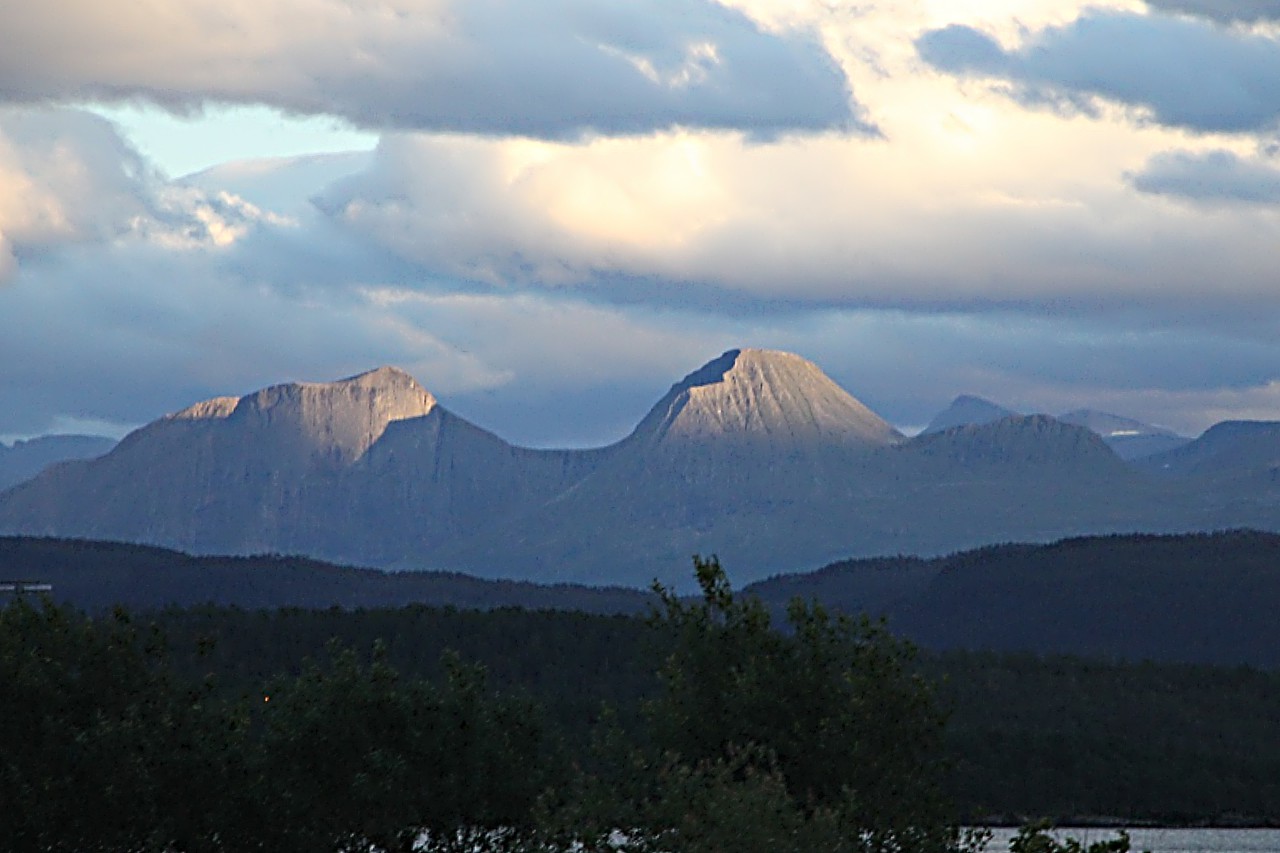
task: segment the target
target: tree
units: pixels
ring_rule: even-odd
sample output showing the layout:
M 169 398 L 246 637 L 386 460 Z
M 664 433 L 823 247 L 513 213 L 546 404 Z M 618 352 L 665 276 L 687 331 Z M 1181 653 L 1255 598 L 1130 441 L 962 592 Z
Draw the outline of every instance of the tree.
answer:
M 335 648 L 330 667 L 311 665 L 296 679 L 280 682 L 263 699 L 262 730 L 251 802 L 263 812 L 258 831 L 240 841 L 240 846 L 283 851 L 359 851 L 472 850 L 479 839 L 496 849 L 513 844 L 530 829 L 535 805 L 555 763 L 555 748 L 541 728 L 539 715 L 529 702 L 490 695 L 482 671 L 450 656 L 446 663 L 447 679 L 440 687 L 421 681 L 402 681 L 377 646 L 371 666 L 362 666 L 352 651 Z
M 865 619 L 833 618 L 819 606 L 797 601 L 788 609 L 789 632 L 777 631 L 759 601 L 734 597 L 719 560 L 694 558 L 701 599 L 689 604 L 661 585 L 654 585 L 663 606 L 654 623 L 671 638 L 672 650 L 660 668 L 662 692 L 648 707 L 652 744 L 630 755 L 630 772 L 618 774 L 612 784 L 588 790 L 582 800 L 603 806 L 606 818 L 582 823 L 593 827 L 597 843 L 610 827 L 627 827 L 633 849 L 717 850 L 730 838 L 737 849 L 858 851 L 951 851 L 970 843 L 950 822 L 950 811 L 940 793 L 943 717 L 934 708 L 926 684 L 911 672 L 912 648 Z
M 209 703 L 207 689 L 176 684 L 165 671 L 164 644 L 158 633 L 139 631 L 128 615 L 119 609 L 108 619 L 95 621 L 45 601 L 39 608 L 21 600 L 0 609 L 0 796 L 5 816 L 0 822 L 0 849 L 12 851 L 203 850 L 214 845 L 220 811 L 209 806 L 223 801 L 238 739 L 238 730 Z

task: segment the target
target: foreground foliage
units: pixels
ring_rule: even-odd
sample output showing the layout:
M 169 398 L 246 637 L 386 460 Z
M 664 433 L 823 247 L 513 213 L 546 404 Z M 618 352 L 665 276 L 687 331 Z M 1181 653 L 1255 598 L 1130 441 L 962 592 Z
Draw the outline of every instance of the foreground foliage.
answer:
M 331 648 L 327 662 L 275 680 L 264 692 L 219 699 L 211 682 L 194 689 L 172 679 L 158 637 L 138 631 L 123 612 L 104 622 L 20 601 L 0 612 L 0 718 L 6 743 L 0 786 L 7 814 L 0 831 L 0 846 L 7 850 L 267 850 L 280 851 L 553 850 L 557 849 L 831 851 L 952 850 L 960 844 L 940 795 L 940 724 L 924 684 L 909 672 L 910 650 L 876 627 L 796 604 L 788 635 L 775 631 L 760 604 L 734 599 L 718 562 L 695 562 L 703 599 L 687 605 L 665 589 L 653 626 L 670 651 L 659 668 L 661 689 L 647 707 L 643 732 L 627 732 L 611 719 L 598 727 L 595 757 L 572 771 L 531 699 L 490 691 L 483 671 L 447 654 L 438 680 L 401 679 L 380 644 L 367 665 L 353 651 Z
M 1200 819 L 1234 805 L 1274 814 L 1279 679 L 1261 672 L 964 654 L 921 662 L 875 623 L 833 617 L 814 605 L 793 604 L 781 632 L 754 600 L 733 595 L 716 561 L 695 563 L 702 596 L 689 602 L 659 589 L 661 609 L 649 622 L 561 613 L 432 611 L 180 611 L 158 617 L 174 648 L 168 654 L 158 630 L 120 611 L 100 619 L 22 600 L 0 610 L 0 849 L 13 851 L 426 850 L 560 851 L 567 848 L 630 851 L 950 850 L 976 843 L 955 833 L 944 794 L 960 794 L 969 815 L 1119 813 Z M 1018 853 L 1106 853 L 1117 848 L 1078 850 L 1042 832 L 1027 834 Z M 920 672 L 939 685 L 952 718 L 947 730 Z
M 934 710 L 926 684 L 911 672 L 912 649 L 865 620 L 832 617 L 819 607 L 796 601 L 789 614 L 789 632 L 777 631 L 759 601 L 735 598 L 717 561 L 694 559 L 701 597 L 690 604 L 657 586 L 663 609 L 652 621 L 670 649 L 659 670 L 661 688 L 645 708 L 645 738 L 639 745 L 609 731 L 597 750 L 602 768 L 579 778 L 557 815 L 562 842 L 579 841 L 589 850 L 697 851 L 950 851 L 972 845 L 954 827 L 941 791 L 942 717 Z M 617 827 L 629 828 L 623 842 L 614 831 Z
M 558 757 L 529 701 L 490 694 L 482 671 L 451 658 L 443 684 L 402 680 L 382 659 L 365 668 L 351 652 L 336 650 L 327 666 L 309 665 L 299 677 L 279 679 L 266 694 L 236 702 L 214 700 L 209 688 L 191 689 L 170 679 L 157 638 L 141 634 L 123 613 L 101 623 L 47 605 L 40 610 L 20 601 L 0 612 L 0 730 L 5 743 L 0 771 L 0 849 L 11 851 L 345 851 L 473 850 L 466 839 L 474 834 L 526 832 Z

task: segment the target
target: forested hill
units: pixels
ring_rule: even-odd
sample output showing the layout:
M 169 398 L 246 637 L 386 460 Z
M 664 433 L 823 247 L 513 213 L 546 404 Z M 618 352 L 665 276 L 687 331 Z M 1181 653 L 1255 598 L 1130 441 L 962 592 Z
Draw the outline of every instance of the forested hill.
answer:
M 1050 545 L 1004 545 L 934 559 L 888 558 L 840 562 L 813 573 L 780 576 L 745 588 L 779 612 L 795 597 L 818 600 L 835 611 L 887 616 L 891 630 L 930 648 L 1063 653 L 1094 657 L 1280 668 L 1280 622 L 1273 615 L 1280 599 L 1280 535 L 1240 531 L 1227 533 L 1177 536 L 1119 536 L 1064 540 Z M 296 557 L 197 557 L 151 547 L 70 540 L 0 538 L 0 579 L 51 582 L 54 599 L 97 611 L 119 603 L 142 610 L 213 603 L 250 609 L 395 607 L 412 603 L 480 610 L 512 606 L 612 614 L 646 614 L 654 598 L 640 590 L 490 581 L 449 573 L 396 573 L 341 567 Z
M 1070 539 L 1047 545 L 1007 545 L 980 549 L 931 560 L 912 558 L 846 561 L 809 574 L 781 576 L 746 588 L 777 607 L 794 596 L 819 600 L 838 610 L 888 616 L 891 629 L 933 649 L 1020 650 L 1124 659 L 1280 667 L 1280 621 L 1274 617 L 1280 599 L 1280 535 L 1249 531 L 1173 536 L 1117 536 Z
M 271 555 L 248 557 L 198 557 L 167 549 L 119 543 L 21 537 L 0 537 L 0 581 L 28 581 L 52 584 L 54 600 L 95 612 L 120 604 L 137 611 L 211 604 L 253 609 L 300 608 L 308 609 L 397 607 L 410 604 L 479 609 L 519 606 L 534 609 L 557 609 L 606 614 L 646 614 L 654 597 L 639 590 L 562 585 L 546 586 L 524 582 L 483 580 L 455 573 L 421 572 L 394 572 L 338 566 L 305 558 Z

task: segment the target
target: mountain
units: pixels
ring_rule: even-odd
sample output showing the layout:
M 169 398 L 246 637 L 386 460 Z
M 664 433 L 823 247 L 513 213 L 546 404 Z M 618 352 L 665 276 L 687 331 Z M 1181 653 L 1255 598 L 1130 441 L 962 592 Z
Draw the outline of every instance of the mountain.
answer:
M 498 567 L 518 567 L 518 576 L 573 582 L 645 583 L 652 579 L 687 588 L 688 555 L 715 553 L 745 582 L 780 572 L 817 567 L 842 557 L 903 553 L 934 555 L 998 541 L 1046 541 L 1083 532 L 1124 532 L 1167 528 L 1158 516 L 1174 502 L 1117 458 L 1095 433 L 1042 416 L 1018 417 L 905 440 L 805 363 L 777 353 L 730 353 L 676 385 L 600 468 L 543 506 L 447 548 L 437 555 L 452 568 L 488 576 Z M 780 427 L 777 418 L 748 420 L 754 406 L 731 406 L 743 387 L 768 400 L 787 396 L 792 411 L 841 413 L 829 421 L 855 425 L 840 431 Z M 779 387 L 758 380 L 760 364 L 804 370 L 770 372 Z M 667 429 L 687 416 L 691 424 L 715 423 L 715 429 Z M 780 390 L 800 386 L 831 405 Z
M 281 384 L 240 398 L 215 398 L 166 417 L 130 434 L 108 455 L 92 462 L 66 463 L 0 496 L 0 529 L 14 533 L 118 540 L 180 548 L 196 553 L 298 553 L 361 564 L 422 566 L 414 557 L 514 506 L 556 492 L 590 466 L 596 454 L 521 450 L 449 413 L 408 374 L 393 368 L 382 368 L 337 382 Z
M 1064 422 L 1082 426 L 1098 434 L 1122 459 L 1133 460 L 1172 450 L 1187 444 L 1192 440 L 1166 428 L 1150 425 L 1134 419 L 1089 409 L 1079 409 L 1060 415 L 1058 419 Z
M 1266 530 L 1275 529 L 1280 522 L 1280 422 L 1256 421 L 1229 421 L 1215 425 L 1193 441 L 1177 449 L 1137 460 L 1145 472 L 1178 485 L 1183 492 L 1197 494 L 1212 528 L 1249 527 Z
M 858 474 L 875 469 L 879 455 L 904 441 L 900 433 L 827 377 L 815 364 L 790 353 L 750 349 L 729 351 L 676 383 L 626 439 L 611 447 L 598 467 L 563 493 L 519 516 L 504 519 L 436 555 L 448 566 L 486 576 L 515 567 L 519 576 L 570 582 L 599 582 L 646 585 L 654 578 L 687 588 L 689 555 L 716 552 L 751 577 L 800 562 L 815 565 L 845 552 L 846 534 L 817 531 L 832 517 L 832 509 L 847 507 L 863 487 Z
M 958 426 L 979 425 L 997 421 L 1018 413 L 983 398 L 970 395 L 962 395 L 955 398 L 948 407 L 936 415 L 921 434 L 925 435 L 943 431 Z
M 716 448 L 728 445 L 789 452 L 827 444 L 862 449 L 890 446 L 903 440 L 899 432 L 826 376 L 817 365 L 794 354 L 756 349 L 731 350 L 682 379 L 656 404 L 624 443 L 631 447 L 656 448 Z
M 968 472 L 980 468 L 993 468 L 1006 473 L 1013 467 L 1035 467 L 1038 471 L 1045 466 L 1060 468 L 1074 477 L 1107 476 L 1122 476 L 1128 469 L 1093 431 L 1044 415 L 1012 415 L 987 423 L 954 427 L 944 431 L 918 437 L 910 447 L 921 458 L 938 460 L 947 466 L 963 466 Z
M 790 353 L 747 349 L 726 352 L 676 383 L 623 441 L 593 450 L 534 450 L 517 447 L 450 412 L 404 371 L 386 367 L 336 382 L 280 384 L 243 397 L 215 397 L 138 429 L 99 460 L 62 463 L 0 495 L 0 533 L 129 541 L 203 554 L 284 553 L 362 566 L 460 571 L 488 578 L 646 586 L 654 579 L 687 589 L 690 554 L 718 554 L 741 581 L 820 566 L 842 558 L 894 554 L 938 555 L 1002 541 L 1048 541 L 1086 533 L 1169 532 L 1280 524 L 1265 465 L 1227 488 L 1199 476 L 1160 476 L 1124 463 L 1094 431 L 1043 415 L 1009 416 L 907 439 L 811 363 Z
M 4 529 L 14 532 L 122 540 L 180 547 L 200 552 L 286 551 L 301 543 L 310 527 L 323 527 L 321 493 L 378 439 L 391 421 L 428 414 L 437 402 L 404 372 L 382 369 L 333 383 L 297 383 L 274 386 L 241 398 L 221 397 L 199 403 L 132 432 L 108 455 L 96 461 L 64 464 L 6 494 L 0 506 Z
M 1215 425 L 1193 441 L 1173 450 L 1144 459 L 1142 464 L 1145 469 L 1168 476 L 1183 477 L 1203 477 L 1215 479 L 1235 479 L 1259 475 L 1270 476 L 1280 469 L 1280 422 L 1268 421 L 1227 421 Z
M 52 435 L 17 441 L 8 446 L 0 443 L 0 491 L 35 476 L 48 466 L 62 461 L 93 458 L 106 454 L 116 445 L 115 440 L 103 437 L 74 435 Z
M 862 501 L 848 525 L 860 547 L 845 556 L 871 556 L 891 553 L 936 555 L 997 542 L 1022 541 L 1044 542 L 1084 533 L 1171 532 L 1180 529 L 1188 510 L 1186 499 L 1173 489 L 1151 481 L 1120 460 L 1095 433 L 1044 415 L 1012 416 L 991 423 L 956 427 L 937 433 L 919 436 L 900 447 L 873 494 Z
M 1121 459 L 1132 460 L 1174 449 L 1191 440 L 1168 429 L 1151 425 L 1129 418 L 1089 409 L 1079 409 L 1058 416 L 1057 421 L 1085 428 L 1097 434 Z M 938 433 L 957 426 L 981 425 L 1002 420 L 1017 413 L 984 398 L 962 394 L 932 420 L 920 435 Z

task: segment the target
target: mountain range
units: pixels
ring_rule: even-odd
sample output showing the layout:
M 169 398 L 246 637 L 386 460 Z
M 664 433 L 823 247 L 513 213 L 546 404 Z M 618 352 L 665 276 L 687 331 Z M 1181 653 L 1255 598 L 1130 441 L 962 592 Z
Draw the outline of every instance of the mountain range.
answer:
M 285 383 L 246 396 L 207 400 L 138 429 L 102 458 L 61 463 L 0 495 L 0 533 L 134 541 L 203 554 L 290 553 L 372 567 L 463 571 L 480 577 L 643 586 L 653 579 L 684 587 L 691 553 L 718 554 L 740 582 L 859 556 L 890 554 L 934 555 L 1005 541 L 1048 541 L 1079 534 L 1213 530 L 1232 526 L 1280 529 L 1280 424 L 1221 425 L 1177 449 L 1126 462 L 1098 431 L 1093 412 L 1070 417 L 1006 414 L 975 424 L 964 419 L 909 439 L 833 382 L 813 363 L 787 352 L 731 350 L 677 382 L 627 437 L 608 447 L 585 450 L 536 450 L 517 447 L 450 412 L 404 371 L 386 367 L 333 383 Z
M 1167 428 L 1149 424 L 1130 418 L 1090 409 L 1077 409 L 1057 416 L 1057 420 L 1086 428 L 1095 433 L 1122 459 L 1135 460 L 1173 450 L 1190 443 L 1192 439 L 1178 434 Z M 960 395 L 927 425 L 921 434 L 930 434 L 958 426 L 991 423 L 1020 413 L 986 399 L 971 395 Z

